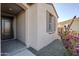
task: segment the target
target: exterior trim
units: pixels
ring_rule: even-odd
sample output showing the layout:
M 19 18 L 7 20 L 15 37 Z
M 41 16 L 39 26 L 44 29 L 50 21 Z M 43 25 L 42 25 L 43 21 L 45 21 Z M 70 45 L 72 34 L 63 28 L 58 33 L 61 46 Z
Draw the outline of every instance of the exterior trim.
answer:
M 58 19 L 59 17 L 53 4 L 52 3 L 48 3 L 46 4 L 52 5 L 53 8 L 57 16 Z

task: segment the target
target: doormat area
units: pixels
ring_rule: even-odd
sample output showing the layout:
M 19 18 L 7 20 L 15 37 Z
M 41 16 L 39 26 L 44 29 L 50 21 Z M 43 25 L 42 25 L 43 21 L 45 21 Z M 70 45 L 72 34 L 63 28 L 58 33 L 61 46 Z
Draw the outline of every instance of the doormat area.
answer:
M 4 56 L 8 55 L 13 54 L 18 51 L 25 48 L 26 47 L 25 44 L 24 44 L 18 40 L 17 39 L 13 39 L 13 40 L 1 41 L 1 52 L 2 54 L 0 55 Z
M 30 47 L 31 48 L 28 48 L 31 52 L 38 56 L 69 56 L 69 54 L 64 47 L 62 41 L 57 39 L 55 40 L 47 46 L 38 51 L 37 51 L 34 49 Z

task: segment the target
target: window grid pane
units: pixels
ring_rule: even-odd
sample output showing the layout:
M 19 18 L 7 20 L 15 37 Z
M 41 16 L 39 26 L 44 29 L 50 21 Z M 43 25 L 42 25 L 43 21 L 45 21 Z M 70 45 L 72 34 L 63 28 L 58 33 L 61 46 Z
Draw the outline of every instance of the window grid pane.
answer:
M 46 27 L 48 27 L 46 29 L 48 33 L 54 33 L 55 31 L 56 22 L 55 21 L 55 16 L 51 15 L 48 11 L 46 15 L 47 15 L 47 23 L 46 21 L 47 25 Z

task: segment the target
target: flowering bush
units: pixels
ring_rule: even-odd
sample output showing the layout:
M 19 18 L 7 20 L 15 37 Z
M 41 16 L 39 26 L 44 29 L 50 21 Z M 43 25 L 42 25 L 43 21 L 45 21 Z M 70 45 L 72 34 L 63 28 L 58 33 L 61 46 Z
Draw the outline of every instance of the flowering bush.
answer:
M 69 52 L 70 50 L 73 55 L 79 55 L 79 33 L 75 32 L 67 32 L 69 33 L 64 32 L 63 36 L 64 34 L 63 38 L 64 36 L 64 44 L 65 48 L 69 50 Z

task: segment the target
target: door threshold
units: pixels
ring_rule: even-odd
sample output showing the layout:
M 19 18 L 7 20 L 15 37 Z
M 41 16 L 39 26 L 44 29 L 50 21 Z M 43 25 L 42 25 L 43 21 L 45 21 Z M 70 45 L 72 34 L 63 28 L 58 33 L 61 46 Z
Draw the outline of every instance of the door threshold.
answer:
M 3 41 L 7 41 L 14 40 L 16 39 L 8 39 L 4 40 L 0 40 Z

